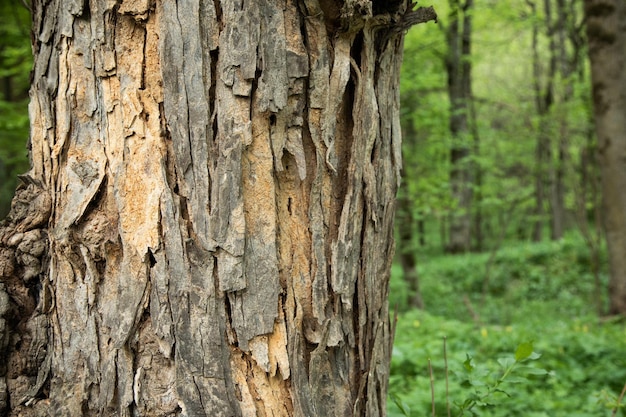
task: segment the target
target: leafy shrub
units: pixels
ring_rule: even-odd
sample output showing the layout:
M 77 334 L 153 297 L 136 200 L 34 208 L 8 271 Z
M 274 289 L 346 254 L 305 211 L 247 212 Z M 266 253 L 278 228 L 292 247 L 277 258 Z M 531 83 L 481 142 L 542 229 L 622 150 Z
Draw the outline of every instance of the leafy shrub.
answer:
M 542 354 L 538 365 L 553 373 L 552 377 L 529 375 L 526 381 L 515 385 L 514 389 L 505 389 L 510 396 L 494 394 L 495 407 L 474 407 L 477 415 L 490 417 L 519 416 L 576 416 L 580 417 L 609 416 L 626 379 L 626 330 L 622 320 L 600 320 L 595 312 L 594 283 L 589 270 L 589 259 L 583 240 L 570 234 L 560 242 L 525 243 L 503 248 L 493 259 L 486 292 L 482 293 L 489 254 L 473 254 L 457 256 L 440 256 L 423 259 L 419 268 L 422 292 L 427 311 L 403 310 L 398 320 L 391 367 L 389 413 L 391 417 L 404 415 L 399 406 L 410 409 L 410 416 L 431 416 L 431 389 L 428 361 L 432 362 L 437 415 L 447 415 L 445 401 L 445 364 L 443 359 L 442 340 L 446 336 L 450 374 L 449 383 L 450 399 L 468 398 L 468 390 L 462 386 L 464 367 L 468 355 L 484 369 L 494 372 L 499 368 L 498 360 L 504 357 L 523 341 L 534 340 L 534 349 Z M 395 269 L 392 278 L 391 299 L 403 299 L 394 289 L 400 288 L 401 270 Z M 602 271 L 603 286 L 607 281 L 606 271 Z M 615 415 L 624 416 L 622 410 Z

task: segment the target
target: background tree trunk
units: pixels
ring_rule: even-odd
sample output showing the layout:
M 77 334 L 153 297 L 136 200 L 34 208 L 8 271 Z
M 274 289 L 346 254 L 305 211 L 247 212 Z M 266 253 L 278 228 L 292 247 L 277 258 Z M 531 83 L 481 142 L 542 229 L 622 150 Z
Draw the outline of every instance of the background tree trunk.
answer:
M 626 117 L 626 74 L 624 70 L 626 63 L 626 3 L 620 0 L 585 0 L 585 12 L 587 19 L 587 32 L 589 43 L 595 121 L 598 140 L 599 163 L 602 177 L 602 188 L 604 211 L 604 219 L 610 263 L 609 302 L 609 312 L 615 314 L 626 314 L 626 237 L 626 159 Z
M 448 55 L 446 59 L 446 67 L 448 75 L 448 90 L 450 102 L 450 131 L 453 143 L 450 153 L 451 170 L 450 175 L 450 183 L 452 199 L 456 204 L 456 208 L 450 218 L 450 229 L 447 250 L 453 253 L 470 250 L 472 222 L 471 214 L 473 177 L 471 164 L 469 160 L 471 147 L 469 123 L 468 119 L 471 96 L 471 17 L 473 0 L 466 0 L 462 6 L 458 0 L 451 0 L 450 5 L 450 21 L 447 29 Z
M 552 23 L 551 0 L 543 0 L 546 23 L 546 33 L 549 43 L 550 54 L 547 75 L 542 70 L 541 58 L 539 52 L 539 23 L 534 20 L 532 33 L 533 69 L 533 82 L 537 114 L 539 118 L 538 134 L 535 151 L 536 158 L 535 179 L 535 189 L 534 193 L 535 201 L 532 235 L 533 241 L 541 241 L 546 217 L 546 202 L 550 195 L 550 173 L 552 165 L 552 140 L 549 130 L 549 114 L 554 102 L 554 84 L 556 72 L 556 55 L 552 52 L 556 49 L 553 33 Z M 537 16 L 537 8 L 534 2 L 527 0 L 526 3 L 530 6 L 533 16 Z
M 412 10 L 407 2 L 286 0 L 234 1 L 51 1 L 34 1 L 35 64 L 30 106 L 32 167 L 0 232 L 0 339 L 0 405 L 8 415 L 289 416 L 384 415 L 392 338 L 387 305 L 388 278 L 393 251 L 393 217 L 401 164 L 398 81 L 404 30 L 415 23 L 436 18 L 432 9 Z
M 424 235 L 419 232 L 419 227 L 412 211 L 413 208 L 404 182 L 403 184 L 404 190 L 401 190 L 397 201 L 398 207 L 398 212 L 396 219 L 400 225 L 398 229 L 398 257 L 403 273 L 403 278 L 407 285 L 409 292 L 407 297 L 409 306 L 415 308 L 424 309 L 424 304 L 420 289 L 419 280 L 419 275 L 417 267 L 418 260 L 417 255 L 417 248 L 418 240 Z
M 420 173 L 415 170 L 417 164 L 413 164 L 405 157 L 412 152 L 405 149 L 415 149 L 419 147 L 420 137 L 414 126 L 411 119 L 405 120 L 401 124 L 403 135 L 404 158 L 405 164 L 402 174 L 402 183 L 398 193 L 396 220 L 398 224 L 397 233 L 398 242 L 397 247 L 398 258 L 403 272 L 403 279 L 407 284 L 410 293 L 407 297 L 409 307 L 424 308 L 419 283 L 419 277 L 417 267 L 418 258 L 417 251 L 417 245 L 423 246 L 425 242 L 425 233 L 423 220 L 419 214 L 416 216 L 414 207 L 415 203 L 414 189 Z M 419 105 L 410 98 L 403 101 L 403 109 L 409 108 L 413 110 Z

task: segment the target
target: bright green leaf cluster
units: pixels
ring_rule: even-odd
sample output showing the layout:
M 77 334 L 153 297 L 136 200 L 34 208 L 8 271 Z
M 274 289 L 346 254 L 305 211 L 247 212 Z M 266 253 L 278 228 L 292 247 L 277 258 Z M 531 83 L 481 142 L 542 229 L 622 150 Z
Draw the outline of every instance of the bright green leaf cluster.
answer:
M 409 408 L 411 416 L 424 417 L 431 415 L 431 389 L 427 360 L 432 357 L 437 416 L 446 416 L 444 365 L 441 338 L 447 337 L 450 375 L 450 398 L 462 402 L 474 395 L 480 383 L 493 383 L 516 358 L 520 361 L 499 387 L 512 397 L 496 391 L 490 400 L 483 401 L 497 406 L 473 407 L 481 417 L 544 417 L 549 416 L 610 417 L 615 406 L 626 381 L 626 334 L 623 320 L 597 319 L 593 282 L 589 269 L 590 257 L 583 238 L 577 233 L 568 233 L 562 240 L 555 242 L 509 242 L 499 250 L 493 261 L 489 285 L 483 295 L 486 263 L 490 254 L 444 255 L 421 248 L 419 270 L 421 288 L 427 311 L 402 310 L 398 321 L 392 359 L 388 413 L 390 417 L 404 416 L 392 398 L 397 398 Z M 399 265 L 392 272 L 391 306 L 408 291 L 402 285 Z M 473 385 L 460 383 L 467 366 L 474 369 L 473 375 L 487 374 L 483 377 L 473 376 Z M 601 278 L 604 286 L 607 282 L 606 248 L 603 248 Z M 478 318 L 468 313 L 468 303 L 474 308 Z M 534 341 L 531 348 L 519 341 Z M 621 417 L 625 410 L 621 406 L 616 415 Z M 539 360 L 533 352 L 542 352 Z
M 533 378 L 554 376 L 554 373 L 534 366 L 529 363 L 540 358 L 540 354 L 534 352 L 533 341 L 519 343 L 513 355 L 505 356 L 497 359 L 500 369 L 496 374 L 489 367 L 476 365 L 474 357 L 466 353 L 466 357 L 456 375 L 459 385 L 462 389 L 463 399 L 458 401 L 452 401 L 456 407 L 455 416 L 460 417 L 468 415 L 477 415 L 477 409 L 483 409 L 492 408 L 498 406 L 507 407 L 499 403 L 499 397 L 512 398 L 518 391 L 513 384 L 532 384 Z M 392 393 L 391 398 L 403 416 L 411 416 L 411 406 L 397 395 Z M 445 375 L 446 381 L 449 375 Z M 448 404 L 450 400 L 446 398 Z
M 512 397 L 508 384 L 512 384 L 529 382 L 529 375 L 540 376 L 551 375 L 546 370 L 530 366 L 521 365 L 522 363 L 538 359 L 541 355 L 533 351 L 533 341 L 519 343 L 514 355 L 500 358 L 497 361 L 501 369 L 498 377 L 492 377 L 492 372 L 485 368 L 478 367 L 473 363 L 473 359 L 469 354 L 463 365 L 464 370 L 460 375 L 462 385 L 472 389 L 468 396 L 461 402 L 455 403 L 459 411 L 458 417 L 468 414 L 474 415 L 474 407 L 491 407 L 496 405 L 495 398 L 496 394 Z

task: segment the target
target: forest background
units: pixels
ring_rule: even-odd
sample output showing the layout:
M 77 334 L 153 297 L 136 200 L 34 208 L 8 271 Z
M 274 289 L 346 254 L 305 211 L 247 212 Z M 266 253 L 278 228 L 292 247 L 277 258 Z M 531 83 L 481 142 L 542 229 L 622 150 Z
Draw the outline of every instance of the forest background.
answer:
M 602 228 L 600 184 L 592 106 L 588 54 L 581 0 L 432 0 L 440 18 L 438 24 L 419 25 L 407 33 L 401 87 L 404 169 L 397 216 L 397 258 L 392 271 L 391 304 L 397 307 L 398 317 L 390 386 L 389 414 L 418 416 L 447 414 L 448 402 L 453 416 L 462 413 L 457 405 L 475 399 L 473 411 L 486 416 L 607 416 L 615 413 L 626 377 L 626 332 L 622 318 L 608 318 L 608 263 Z M 4 0 L 0 2 L 0 219 L 7 215 L 19 175 L 27 171 L 28 105 L 29 74 L 32 65 L 29 12 L 21 2 Z M 542 356 L 518 378 L 510 378 L 490 392 L 519 343 L 530 342 Z

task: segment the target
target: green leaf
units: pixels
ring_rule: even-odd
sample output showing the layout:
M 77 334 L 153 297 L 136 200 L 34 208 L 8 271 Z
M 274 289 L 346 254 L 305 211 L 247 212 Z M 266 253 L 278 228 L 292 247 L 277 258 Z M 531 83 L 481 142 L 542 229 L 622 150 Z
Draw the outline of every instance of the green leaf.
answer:
M 528 382 L 528 379 L 524 377 L 516 376 L 508 376 L 504 382 L 507 383 L 513 384 L 518 383 L 524 383 Z
M 473 378 L 467 381 L 472 385 L 470 386 L 479 387 L 483 387 L 487 385 L 484 381 L 480 379 Z
M 550 372 L 546 370 L 541 368 L 537 368 L 530 366 L 519 366 L 519 367 L 515 369 L 520 372 L 522 372 L 528 375 L 548 375 L 551 373 Z
M 507 369 L 509 368 L 516 363 L 516 360 L 511 357 L 503 357 L 505 358 L 500 358 L 497 360 L 500 365 L 505 369 Z
M 466 354 L 466 359 L 463 363 L 464 367 L 468 372 L 472 372 L 475 368 L 475 367 L 472 362 L 472 357 L 468 354 Z
M 533 342 L 531 341 L 529 342 L 520 343 L 517 348 L 515 354 L 515 361 L 519 362 L 529 358 L 533 355 Z

